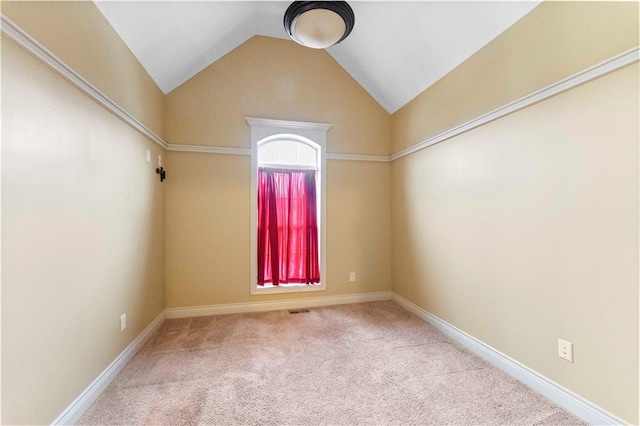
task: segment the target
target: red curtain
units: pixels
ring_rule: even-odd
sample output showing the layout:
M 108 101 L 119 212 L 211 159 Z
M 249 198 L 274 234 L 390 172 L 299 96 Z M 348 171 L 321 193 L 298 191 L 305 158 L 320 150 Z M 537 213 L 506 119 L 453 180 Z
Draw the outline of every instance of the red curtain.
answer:
M 316 170 L 297 170 L 266 168 L 260 167 L 258 173 L 258 285 L 271 284 L 276 285 L 290 283 L 314 284 L 320 282 L 316 196 Z

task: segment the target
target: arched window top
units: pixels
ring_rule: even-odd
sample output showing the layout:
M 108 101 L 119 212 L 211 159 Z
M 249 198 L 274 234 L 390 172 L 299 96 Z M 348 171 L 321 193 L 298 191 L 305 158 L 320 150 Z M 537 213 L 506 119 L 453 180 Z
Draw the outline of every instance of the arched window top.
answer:
M 320 144 L 317 143 L 310 139 L 300 135 L 288 133 L 282 133 L 266 137 L 263 139 L 257 142 L 258 146 L 274 142 L 283 141 L 289 141 L 308 145 L 314 149 L 320 149 Z
M 319 169 L 321 146 L 313 141 L 300 135 L 288 134 L 277 134 L 265 138 L 257 143 L 258 155 L 258 166 L 292 166 Z
M 264 294 L 290 292 L 322 291 L 327 289 L 326 260 L 326 158 L 327 134 L 332 125 L 323 123 L 297 122 L 246 117 L 246 119 L 251 128 L 251 288 L 251 294 Z M 320 272 L 320 282 L 313 285 L 299 284 L 295 283 L 272 286 L 258 284 L 258 177 L 260 167 L 271 167 L 285 169 L 316 169 L 316 200 L 318 235 L 318 252 Z

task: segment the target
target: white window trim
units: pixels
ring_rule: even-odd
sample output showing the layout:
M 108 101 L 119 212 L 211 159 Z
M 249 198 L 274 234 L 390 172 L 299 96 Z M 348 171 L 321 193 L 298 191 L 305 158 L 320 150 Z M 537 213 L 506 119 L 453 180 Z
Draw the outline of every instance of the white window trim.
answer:
M 327 287 L 326 262 L 326 148 L 326 136 L 332 124 L 286 121 L 246 117 L 247 121 L 251 127 L 251 267 L 251 295 L 262 295 L 267 294 L 318 291 L 324 291 Z M 299 285 L 264 287 L 257 286 L 257 153 L 258 143 L 266 139 L 280 134 L 284 139 L 297 140 L 305 138 L 320 146 L 320 161 L 318 169 L 320 186 L 320 206 L 319 239 L 320 245 L 319 256 L 321 282 L 316 285 Z

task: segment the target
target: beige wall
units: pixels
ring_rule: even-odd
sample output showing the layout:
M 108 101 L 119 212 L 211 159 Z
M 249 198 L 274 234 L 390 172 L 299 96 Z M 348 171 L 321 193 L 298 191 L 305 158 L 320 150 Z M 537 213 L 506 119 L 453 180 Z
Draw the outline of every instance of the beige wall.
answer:
M 144 156 L 146 147 L 156 156 L 161 150 L 5 39 L 2 43 L 2 262 L 2 423 L 49 423 L 165 308 L 371 292 L 393 291 L 627 421 L 638 423 L 638 64 L 626 68 L 393 163 L 328 160 L 327 241 L 327 292 L 250 297 L 250 159 L 246 156 L 165 152 L 169 179 L 161 186 Z M 245 116 L 333 123 L 327 139 L 329 153 L 390 155 L 638 44 L 638 3 L 545 3 L 391 117 L 325 52 L 307 49 L 285 40 L 254 37 L 164 97 L 91 2 L 2 2 L 2 11 L 96 86 L 170 143 L 250 148 L 250 131 Z M 574 342 L 576 362 L 570 365 L 556 356 L 557 337 Z M 119 334 L 118 316 L 127 311 L 129 328 Z M 350 271 L 357 272 L 358 282 L 347 282 Z
M 146 148 L 156 157 L 162 149 L 115 117 L 3 36 L 2 41 L 2 407 L 2 424 L 50 424 L 164 309 L 164 193 L 152 163 L 146 163 Z M 128 328 L 120 333 L 119 316 L 127 312 Z
M 639 39 L 638 20 L 639 2 L 567 2 L 545 1 L 475 54 L 395 113 L 392 122 L 392 151 L 395 153 L 509 103 L 638 45 Z
M 159 136 L 163 135 L 162 115 L 164 95 L 149 76 L 141 65 L 110 25 L 92 1 L 12 1 L 2 0 L 1 5 L 1 12 L 14 22 L 103 93 L 131 114 Z
M 290 41 L 266 37 L 255 36 L 167 95 L 165 102 L 165 139 L 172 144 L 200 145 L 250 148 L 250 128 L 245 120 L 246 116 L 297 121 L 325 122 L 333 124 L 328 136 L 327 152 L 333 153 L 390 155 L 390 118 L 384 109 L 323 50 L 308 49 Z
M 392 263 L 393 291 L 630 423 L 638 423 L 638 68 L 636 64 L 435 146 L 395 161 L 392 165 Z M 545 2 L 392 116 L 392 152 L 397 152 L 639 45 L 638 2 Z M 556 357 L 558 337 L 575 343 L 575 364 L 570 364 Z
M 390 163 L 328 160 L 327 168 L 327 291 L 263 296 L 250 296 L 250 196 L 250 156 L 168 152 L 167 160 L 167 238 L 167 307 L 181 307 L 302 297 L 315 297 L 391 290 L 390 235 Z M 248 116 L 278 119 L 333 123 L 327 138 L 328 152 L 339 153 L 389 155 L 389 116 L 326 52 L 303 48 L 290 41 L 261 37 L 254 37 L 168 95 L 165 118 L 168 142 L 190 144 L 250 148 L 250 128 L 244 118 Z M 349 272 L 356 272 L 358 280 L 354 283 L 348 282 Z
M 638 150 L 639 140 L 638 67 L 637 63 L 437 145 L 398 160 L 392 164 L 393 278 L 394 292 L 628 422 L 638 423 L 638 217 Z M 575 363 L 571 364 L 557 357 L 557 338 L 573 342 Z
M 166 163 L 171 177 L 167 181 L 167 234 L 166 251 L 167 307 L 184 307 L 305 297 L 329 296 L 390 290 L 390 168 L 388 163 L 327 161 L 327 291 L 263 296 L 250 296 L 250 226 L 250 157 L 246 156 L 170 152 Z M 347 278 L 352 271 L 356 272 L 358 280 L 350 283 Z

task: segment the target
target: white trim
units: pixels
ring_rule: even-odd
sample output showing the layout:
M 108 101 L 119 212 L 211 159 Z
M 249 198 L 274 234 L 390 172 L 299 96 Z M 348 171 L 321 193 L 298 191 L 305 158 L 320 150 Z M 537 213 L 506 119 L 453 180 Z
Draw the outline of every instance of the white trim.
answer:
M 262 302 L 237 303 L 178 308 L 168 308 L 157 317 L 107 368 L 52 422 L 53 425 L 74 424 L 97 398 L 134 355 L 155 332 L 166 319 L 184 318 L 228 314 L 310 308 L 337 305 L 389 300 L 393 301 L 487 361 L 543 395 L 588 423 L 600 425 L 618 425 L 626 423 L 593 404 L 482 342 L 393 292 L 380 292 Z
M 392 161 L 454 137 L 468 131 L 545 99 L 553 96 L 630 64 L 640 59 L 640 47 L 636 47 L 606 60 L 592 67 L 588 68 L 569 77 L 523 97 L 490 112 L 421 142 L 396 153 L 390 156 Z
M 317 143 L 307 137 L 303 137 L 297 134 L 291 134 L 281 133 L 266 137 L 256 142 L 255 150 L 252 154 L 258 155 L 262 148 L 269 144 L 283 142 L 292 142 L 296 144 L 300 144 L 314 151 L 314 160 L 315 164 L 311 165 L 307 164 L 293 164 L 285 162 L 281 163 L 276 162 L 272 163 L 258 161 L 256 167 L 264 167 L 309 170 L 315 170 L 320 172 L 324 169 L 323 164 L 327 163 L 323 159 L 326 154 L 326 150 L 322 148 L 326 143 L 326 132 L 320 132 L 324 134 L 324 140 L 322 144 Z M 252 128 L 252 148 L 253 146 L 253 134 L 254 130 Z
M 165 148 L 169 151 L 178 152 L 207 153 L 212 154 L 251 155 L 251 148 L 238 148 L 213 146 L 195 145 L 167 144 Z M 368 155 L 354 154 L 326 153 L 326 158 L 329 160 L 364 161 L 373 162 L 390 162 L 392 157 L 388 156 Z
M 552 96 L 635 62 L 640 58 L 640 47 L 635 47 L 602 62 L 494 110 L 389 156 L 346 154 L 327 154 L 327 158 L 333 160 L 372 161 L 386 162 L 395 160 L 446 140 Z M 169 151 L 223 154 L 250 155 L 252 150 L 245 148 L 233 148 L 209 146 L 169 144 L 145 125 L 95 87 L 69 66 L 33 38 L 25 31 L 3 14 L 0 14 L 0 30 L 33 55 L 125 122 Z M 246 117 L 247 122 L 252 126 L 276 126 L 301 130 L 307 129 L 328 131 L 332 124 L 285 121 Z
M 390 156 L 367 155 L 347 154 L 331 153 L 327 153 L 327 159 L 332 160 L 360 161 L 377 162 L 388 162 L 392 161 Z
M 620 425 L 625 423 L 608 412 L 577 395 L 488 345 L 432 314 L 428 312 L 393 292 L 391 299 L 410 312 L 414 314 L 460 344 L 490 363 L 526 385 L 532 388 L 563 408 L 590 424 L 601 425 Z
M 157 330 L 162 324 L 166 318 L 166 313 L 164 311 L 156 317 L 134 341 L 130 343 L 127 347 L 66 409 L 52 422 L 52 425 L 70 425 L 75 424 L 89 407 L 99 396 L 109 384 L 133 357 L 146 342 Z
M 274 169 L 295 170 L 302 170 L 300 171 L 308 170 L 312 170 L 317 171 L 318 167 L 312 165 L 306 166 L 308 165 L 289 164 L 281 163 L 261 163 L 258 167 L 262 167 Z
M 242 313 L 272 311 L 294 309 L 312 308 L 316 307 L 390 300 L 392 296 L 392 292 L 380 292 L 309 298 L 292 299 L 275 301 L 259 302 L 237 303 L 178 308 L 167 308 L 166 313 L 167 319 L 183 318 L 205 316 Z
M 469 121 L 400 151 L 389 156 L 346 154 L 327 154 L 327 159 L 335 160 L 372 161 L 384 162 L 393 161 L 439 143 L 443 142 L 470 130 L 541 101 L 611 72 L 637 61 L 640 59 L 640 47 L 634 47 L 573 75 L 523 97 Z M 301 123 L 296 127 L 296 122 L 292 122 L 254 118 L 245 118 L 253 126 L 267 126 L 271 123 L 280 123 L 291 128 L 317 128 L 324 126 L 328 129 L 330 124 Z M 196 146 L 190 146 L 194 148 L 193 152 L 214 152 L 212 151 L 196 151 Z
M 326 230 L 327 180 L 326 155 L 327 133 L 331 125 L 320 123 L 296 122 L 264 119 L 246 118 L 251 128 L 251 196 L 250 267 L 250 295 L 261 295 L 274 293 L 322 291 L 327 289 L 326 258 Z M 319 236 L 319 251 L 320 283 L 312 286 L 301 286 L 261 288 L 257 285 L 258 278 L 257 263 L 257 209 L 258 144 L 279 137 L 289 139 L 318 146 L 319 160 L 317 171 L 320 188 L 316 198 L 319 214 L 318 230 Z
M 246 117 L 246 121 L 249 123 L 251 127 L 256 127 L 260 126 L 292 129 L 301 130 L 319 130 L 328 131 L 332 125 L 327 123 L 319 123 L 305 122 L 289 121 L 269 119 L 260 118 Z
M 318 291 L 326 291 L 326 281 L 321 279 L 320 283 L 313 285 L 288 285 L 270 286 L 264 287 L 258 286 L 252 287 L 251 291 L 251 295 L 255 296 L 272 294 L 293 293 L 302 293 Z
M 25 31 L 4 15 L 0 13 L 0 30 L 19 45 L 82 91 L 91 98 L 104 107 L 133 128 L 149 138 L 164 148 L 168 147 L 166 142 L 159 136 L 115 102 L 99 90 L 64 62 L 45 47 L 33 38 Z
M 190 145 L 172 144 L 167 144 L 167 151 L 184 152 L 204 153 L 219 154 L 244 155 L 251 155 L 251 149 L 247 148 L 220 147 L 214 146 Z

